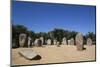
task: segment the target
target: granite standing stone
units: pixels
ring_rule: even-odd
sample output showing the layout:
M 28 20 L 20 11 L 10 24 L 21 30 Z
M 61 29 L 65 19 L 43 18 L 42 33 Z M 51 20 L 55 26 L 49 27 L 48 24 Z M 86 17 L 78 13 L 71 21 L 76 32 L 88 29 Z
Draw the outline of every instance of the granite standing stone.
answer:
M 57 41 L 57 47 L 60 47 L 60 43 L 61 42 Z
M 41 47 L 42 46 L 42 42 L 39 38 L 38 42 L 38 46 Z
M 71 40 L 68 40 L 68 45 L 72 44 L 71 43 Z
M 32 46 L 34 46 L 34 42 L 32 42 Z
M 28 37 L 28 47 L 32 46 L 31 45 L 31 39 L 32 38 Z
M 25 42 L 27 37 L 27 35 L 23 33 L 19 35 L 19 43 L 20 47 L 24 47 L 25 46 Z
M 82 49 L 83 51 L 83 35 L 80 33 L 79 32 L 76 36 L 76 38 L 75 38 L 77 50 L 81 51 Z
M 44 38 L 42 37 L 40 37 L 40 40 L 43 42 L 41 43 L 43 46 L 44 42 Z
M 51 39 L 48 39 L 47 41 L 47 45 L 51 45 Z
M 74 38 L 71 38 L 70 41 L 70 45 L 74 45 Z
M 39 39 L 35 39 L 34 44 L 36 46 L 38 46 L 38 43 Z
M 57 40 L 54 39 L 53 44 L 56 45 L 57 45 Z
M 62 40 L 62 45 L 67 45 L 67 42 L 65 36 Z
M 87 45 L 91 45 L 90 46 L 92 45 L 92 40 L 93 39 L 89 38 L 87 40 Z
M 36 47 L 37 46 L 39 47 L 42 46 L 42 41 L 40 39 L 36 39 L 34 43 Z

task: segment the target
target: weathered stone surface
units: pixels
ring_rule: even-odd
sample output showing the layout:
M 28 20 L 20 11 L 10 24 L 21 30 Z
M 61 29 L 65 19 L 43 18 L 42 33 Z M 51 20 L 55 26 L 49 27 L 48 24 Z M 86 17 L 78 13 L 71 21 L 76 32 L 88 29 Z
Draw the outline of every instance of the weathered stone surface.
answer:
M 38 46 L 38 40 L 40 39 L 35 39 L 34 44 L 36 46 Z
M 40 37 L 40 40 L 43 42 L 41 43 L 43 46 L 44 42 L 44 38 L 42 37 Z
M 57 45 L 57 40 L 54 40 L 53 43 L 55 45 Z
M 48 39 L 47 41 L 47 45 L 51 45 L 51 39 Z
M 41 59 L 41 56 L 36 53 L 32 50 L 27 50 L 23 49 L 25 50 L 20 50 L 19 53 L 20 55 L 29 60 L 37 60 Z
M 62 40 L 62 45 L 67 45 L 67 42 L 65 36 Z
M 74 38 L 71 38 L 70 41 L 70 45 L 74 45 Z
M 19 35 L 19 43 L 20 47 L 24 47 L 27 36 L 27 35 L 23 33 Z
M 32 46 L 34 46 L 34 42 L 32 42 Z
M 76 38 L 75 38 L 77 50 L 81 51 L 82 49 L 83 51 L 83 35 L 80 33 L 79 32 L 76 36 Z
M 42 41 L 40 39 L 36 39 L 34 42 L 35 46 L 42 46 Z
M 91 38 L 87 38 L 87 45 L 90 45 L 91 47 L 92 43 L 92 39 Z
M 38 46 L 41 47 L 42 46 L 42 42 L 39 38 L 38 42 Z
M 57 47 L 60 47 L 60 43 L 61 42 L 57 41 Z
M 68 45 L 72 44 L 71 43 L 71 40 L 68 40 Z
M 32 38 L 28 37 L 28 47 L 32 46 L 31 45 L 31 39 Z

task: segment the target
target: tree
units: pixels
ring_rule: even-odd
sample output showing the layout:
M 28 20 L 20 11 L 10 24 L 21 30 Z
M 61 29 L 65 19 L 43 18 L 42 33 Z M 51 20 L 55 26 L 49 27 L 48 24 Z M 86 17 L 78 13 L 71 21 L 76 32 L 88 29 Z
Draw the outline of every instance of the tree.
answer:
M 88 32 L 86 35 L 86 39 L 89 38 L 91 38 L 93 42 L 93 44 L 96 44 L 96 35 L 92 32 Z
M 26 29 L 28 28 L 23 25 L 12 25 L 12 39 L 13 47 L 19 47 L 19 34 L 22 33 L 26 33 L 28 37 L 29 35 L 32 39 L 33 42 L 36 38 L 42 37 L 40 36 L 44 37 L 45 40 L 49 39 L 49 38 L 53 41 L 55 39 L 61 43 L 63 37 L 66 37 L 67 41 L 68 40 L 72 38 L 76 39 L 75 38 L 77 33 L 79 33 L 75 31 L 63 30 L 65 29 L 56 28 L 51 31 L 47 32 L 42 32 L 36 33 L 33 31 L 28 30 Z M 84 36 L 84 44 L 86 44 L 86 40 L 87 38 L 91 38 L 94 44 L 96 44 L 96 36 L 93 32 L 89 32 L 85 35 Z M 46 42 L 45 41 L 45 43 L 46 43 Z
M 51 34 L 49 34 L 51 38 L 52 39 L 56 39 L 56 40 L 61 42 L 63 37 L 64 37 L 64 32 L 66 32 L 62 29 L 55 28 L 54 30 L 49 32 Z
M 30 36 L 32 39 L 33 42 L 35 39 L 35 35 L 36 35 L 34 31 L 27 31 L 29 37 Z
M 27 28 L 25 26 L 21 25 L 12 25 L 12 42 L 15 42 L 16 45 L 15 46 L 18 47 L 19 47 L 19 34 L 22 33 L 27 33 Z M 13 47 L 14 47 L 14 46 L 13 46 Z

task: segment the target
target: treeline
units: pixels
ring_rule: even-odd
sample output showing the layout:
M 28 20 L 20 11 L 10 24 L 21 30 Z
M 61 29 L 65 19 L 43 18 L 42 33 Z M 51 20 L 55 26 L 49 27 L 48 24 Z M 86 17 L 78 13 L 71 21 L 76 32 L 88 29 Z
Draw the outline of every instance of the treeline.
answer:
M 54 30 L 47 32 L 42 32 L 36 33 L 33 31 L 28 30 L 27 27 L 26 27 L 22 25 L 12 25 L 12 41 L 16 40 L 16 43 L 19 44 L 18 41 L 19 43 L 19 34 L 22 33 L 26 33 L 28 37 L 29 35 L 31 37 L 33 42 L 34 42 L 35 39 L 41 37 L 41 36 L 44 37 L 45 40 L 50 39 L 53 41 L 55 39 L 61 43 L 63 37 L 66 37 L 67 41 L 68 40 L 72 38 L 76 39 L 75 38 L 75 37 L 78 32 L 74 31 L 72 31 L 61 29 L 55 28 Z M 86 40 L 87 38 L 91 38 L 94 44 L 96 43 L 96 37 L 94 33 L 93 32 L 89 32 L 85 35 L 84 36 L 84 44 L 86 44 Z

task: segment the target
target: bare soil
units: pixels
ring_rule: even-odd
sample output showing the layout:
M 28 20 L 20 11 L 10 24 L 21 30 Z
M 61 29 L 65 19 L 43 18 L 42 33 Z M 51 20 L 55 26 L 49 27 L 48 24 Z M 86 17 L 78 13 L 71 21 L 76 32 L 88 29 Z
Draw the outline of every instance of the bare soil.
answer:
M 86 49 L 82 51 L 78 51 L 76 48 L 76 46 L 72 45 L 61 45 L 61 47 L 57 47 L 56 45 L 52 45 L 52 46 L 37 47 L 27 48 L 22 48 L 12 49 L 12 65 L 23 65 L 36 64 L 40 64 L 55 63 L 69 62 L 73 62 L 86 61 L 92 61 L 96 60 L 95 57 L 95 45 L 89 46 L 84 45 L 86 46 L 84 46 Z M 39 60 L 28 60 L 21 56 L 20 56 L 18 52 L 20 51 L 18 50 L 26 50 L 24 49 L 28 50 L 32 49 L 32 50 L 40 55 L 41 55 L 42 58 Z

